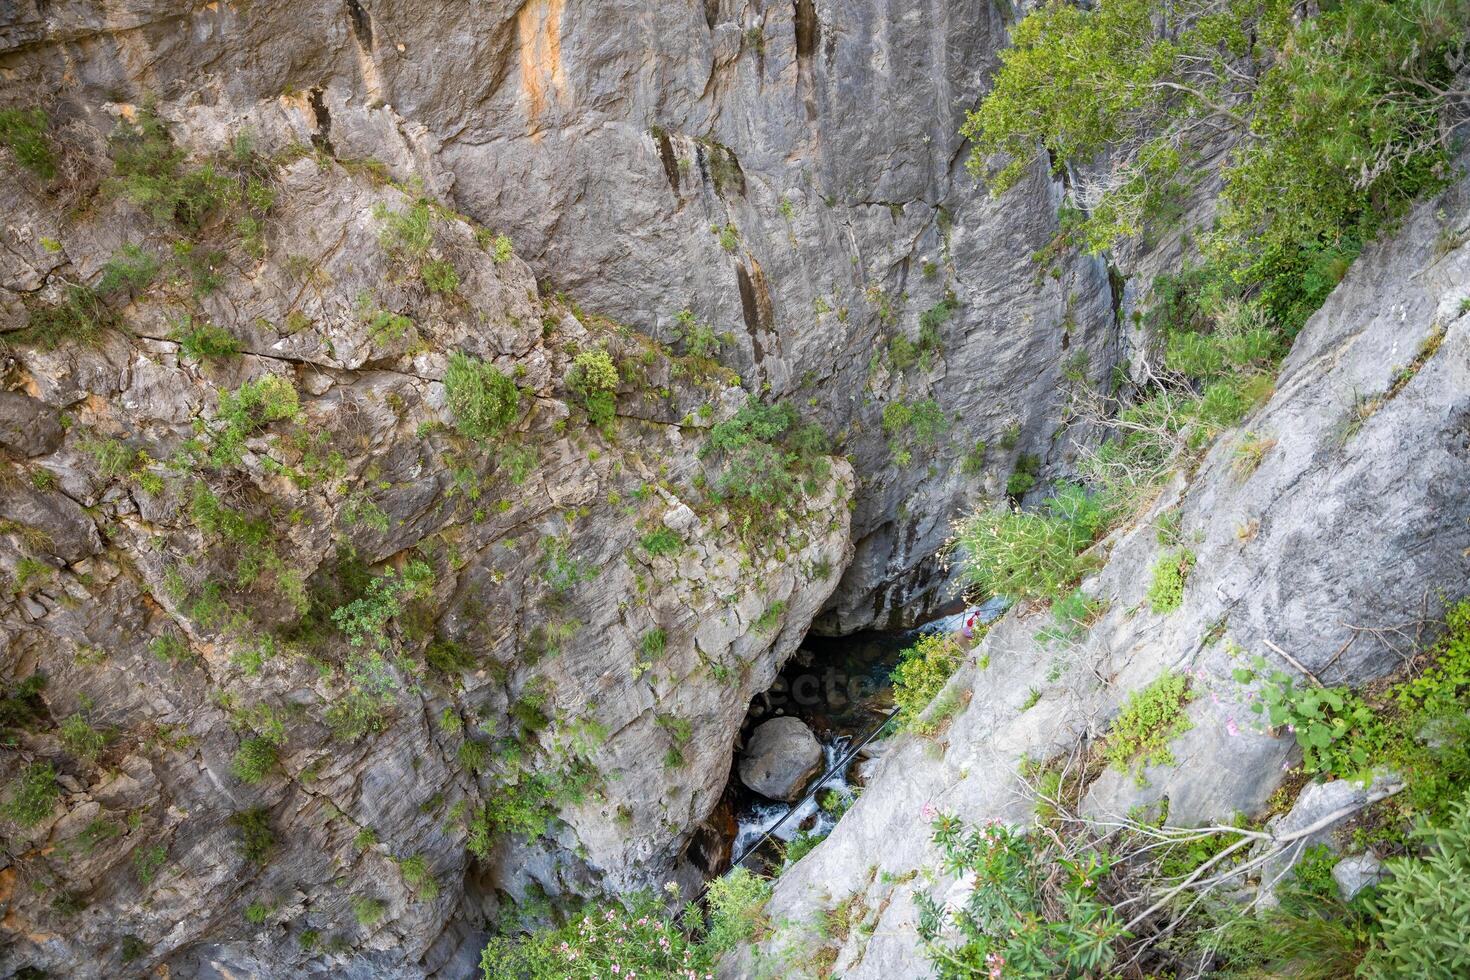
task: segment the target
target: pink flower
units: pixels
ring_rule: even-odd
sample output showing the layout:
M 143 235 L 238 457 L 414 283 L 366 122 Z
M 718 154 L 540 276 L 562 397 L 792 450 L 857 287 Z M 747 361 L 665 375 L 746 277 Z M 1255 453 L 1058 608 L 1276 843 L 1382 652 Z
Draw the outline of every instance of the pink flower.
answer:
M 920 807 L 919 814 L 924 821 L 932 821 L 936 814 L 936 810 L 931 803 L 926 802 Z
M 989 976 L 990 980 L 1000 980 L 1005 959 L 1000 953 L 992 952 L 986 956 L 986 964 L 989 970 Z
M 1226 719 L 1226 730 L 1230 737 L 1237 737 L 1241 733 L 1234 718 L 1231 717 Z
M 621 969 L 618 963 L 613 963 L 611 966 L 611 971 L 615 974 L 621 973 Z

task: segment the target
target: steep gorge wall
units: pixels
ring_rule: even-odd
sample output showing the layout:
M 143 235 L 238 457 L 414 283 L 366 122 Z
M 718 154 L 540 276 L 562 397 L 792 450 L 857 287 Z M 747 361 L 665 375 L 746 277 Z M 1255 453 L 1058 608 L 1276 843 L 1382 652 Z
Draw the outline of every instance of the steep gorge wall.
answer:
M 916 891 L 942 901 L 964 902 L 965 886 L 937 873 L 939 854 L 929 841 L 932 816 L 951 812 L 973 827 L 995 819 L 1029 826 L 1036 801 L 1021 779 L 1022 759 L 1049 760 L 1098 743 L 1130 694 L 1171 670 L 1187 673 L 1196 696 L 1185 710 L 1191 727 L 1169 743 L 1174 762 L 1144 768 L 1142 779 L 1107 768 L 1086 789 L 1083 814 L 1109 820 L 1164 799 L 1171 825 L 1227 824 L 1237 813 L 1258 817 L 1300 752 L 1290 734 L 1265 732 L 1248 705 L 1253 692 L 1231 676 L 1257 654 L 1284 672 L 1303 666 L 1329 685 L 1361 686 L 1401 668 L 1439 614 L 1439 602 L 1463 597 L 1470 564 L 1470 181 L 1463 178 L 1443 194 L 1418 206 L 1396 235 L 1367 249 L 1296 340 L 1268 402 L 1219 439 L 1195 472 L 1178 476 L 1145 516 L 1095 545 L 1106 562 L 1081 588 L 1106 610 L 1076 644 L 1047 640 L 1051 611 L 1021 603 L 995 625 L 948 684 L 966 706 L 933 739 L 903 735 L 887 748 L 862 796 L 821 845 L 781 875 L 766 911 L 777 927 L 755 947 L 728 959 L 725 976 L 808 976 L 817 962 L 846 978 L 925 977 L 933 973 L 918 945 Z M 1196 555 L 1178 610 L 1156 614 L 1144 597 L 1166 526 Z M 848 927 L 838 936 L 823 927 L 827 913 L 840 907 Z M 1264 445 L 1258 466 L 1240 465 L 1240 448 Z
M 674 314 L 686 307 L 735 339 L 730 361 L 750 387 L 789 397 L 836 435 L 861 477 L 853 523 L 856 557 L 819 627 L 839 632 L 918 614 L 939 597 L 941 577 L 931 560 L 955 517 L 1001 492 L 1022 453 L 1062 464 L 1058 386 L 1066 366 L 1103 379 L 1116 359 L 1110 286 L 1101 262 L 1067 257 L 1044 275 L 1030 259 L 1053 235 L 1056 186 L 1039 174 L 998 202 L 964 173 L 959 124 L 980 93 L 1006 27 L 995 5 L 902 2 L 692 3 L 350 3 L 145 5 L 32 7 L 6 33 L 0 69 L 14 86 L 71 93 L 105 130 L 104 103 L 158 96 L 163 114 L 208 137 L 260 110 L 283 113 L 339 157 L 381 159 L 399 179 L 415 174 L 474 218 L 510 234 L 535 271 L 591 309 L 671 340 Z M 932 397 L 948 423 L 936 447 L 916 444 L 910 431 L 884 435 L 882 412 L 896 400 L 919 404 Z M 883 355 L 891 338 L 919 334 L 919 319 L 952 292 L 955 305 L 935 317 L 942 353 L 901 370 Z M 985 465 L 964 473 L 958 463 L 985 441 Z

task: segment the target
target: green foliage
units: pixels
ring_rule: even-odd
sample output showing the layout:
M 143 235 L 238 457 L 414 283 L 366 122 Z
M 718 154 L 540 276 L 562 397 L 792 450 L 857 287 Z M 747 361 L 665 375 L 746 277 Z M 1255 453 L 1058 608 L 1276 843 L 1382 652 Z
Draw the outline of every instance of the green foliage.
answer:
M 961 462 L 961 472 L 967 476 L 978 476 L 984 472 L 987 452 L 987 443 L 983 440 L 978 440 L 970 450 L 966 453 Z
M 152 883 L 167 860 L 167 852 L 165 847 L 159 844 L 138 847 L 132 854 L 131 863 L 135 875 L 140 885 L 146 888 Z
M 483 442 L 497 437 L 519 418 L 521 393 L 514 381 L 488 362 L 455 351 L 451 356 L 444 380 L 448 407 L 454 418 L 456 430 L 468 438 Z
M 774 630 L 786 610 L 786 604 L 784 600 L 779 600 L 767 607 L 752 625 L 754 631 L 761 634 L 767 634 Z
M 416 892 L 421 901 L 432 902 L 437 898 L 440 890 L 439 884 L 428 864 L 427 858 L 422 854 L 416 854 L 399 861 L 400 872 L 405 883 Z
M 676 532 L 669 528 L 661 526 L 642 536 L 639 542 L 644 551 L 653 557 L 664 555 L 675 554 L 683 548 L 683 540 Z
M 1105 603 L 1090 597 L 1077 588 L 1066 596 L 1052 603 L 1053 623 L 1039 631 L 1037 639 L 1046 644 L 1076 642 L 1103 610 Z
M 644 659 L 650 662 L 655 661 L 664 655 L 667 643 L 667 632 L 661 628 L 654 628 L 643 635 L 640 641 L 639 648 Z
M 220 427 L 215 430 L 210 459 L 215 466 L 238 466 L 243 456 L 245 439 L 273 422 L 298 419 L 300 411 L 298 393 L 290 380 L 279 375 L 269 374 L 257 380 L 243 384 L 235 392 L 221 392 L 216 420 Z
M 49 712 L 42 693 L 46 685 L 46 676 L 41 673 L 33 673 L 12 685 L 7 684 L 0 695 L 0 747 L 13 748 L 18 733 L 35 730 L 49 721 Z
M 52 180 L 57 174 L 56 161 L 48 135 L 49 121 L 45 112 L 39 108 L 7 108 L 0 111 L 0 144 L 8 149 L 18 164 L 45 180 Z
M 403 211 L 392 211 L 384 204 L 377 204 L 374 209 L 374 216 L 382 225 L 379 234 L 379 241 L 384 250 L 397 259 L 409 262 L 417 262 L 425 257 L 433 242 L 433 208 L 428 200 L 420 199 Z
M 97 757 L 106 745 L 107 739 L 106 733 L 97 730 L 78 712 L 63 720 L 58 733 L 63 745 L 70 753 L 82 762 L 90 763 Z
M 460 284 L 460 278 L 457 271 L 451 263 L 445 260 L 436 259 L 425 262 L 422 267 L 420 273 L 421 278 L 430 292 L 436 293 L 447 294 L 456 292 Z
M 618 370 L 609 353 L 600 347 L 580 351 L 574 359 L 566 380 L 568 388 L 577 395 L 593 424 L 604 428 L 612 422 L 615 415 L 615 397 L 619 382 Z
M 1041 468 L 1041 459 L 1038 455 L 1022 453 L 1018 458 L 1015 468 L 1007 479 L 1006 492 L 1009 497 L 1018 500 L 1035 487 L 1039 477 Z
M 387 911 L 387 904 L 379 899 L 363 896 L 354 896 L 351 900 L 351 906 L 354 918 L 359 926 L 364 929 L 371 929 L 381 922 Z
M 81 285 L 69 284 L 62 287 L 60 297 L 56 302 L 48 303 L 32 299 L 25 303 L 28 315 L 26 328 L 4 335 L 7 343 L 30 345 L 44 351 L 54 350 L 66 343 L 93 344 L 99 340 L 104 330 L 115 323 L 116 316 L 96 291 Z
M 1150 584 L 1146 594 L 1146 600 L 1155 614 L 1166 614 L 1175 610 L 1182 604 L 1185 582 L 1197 559 L 1192 551 L 1180 548 L 1167 552 L 1160 556 L 1153 567 Z
M 1347 687 L 1328 688 L 1313 686 L 1298 687 L 1293 677 L 1279 670 L 1267 674 L 1265 658 L 1256 657 L 1251 668 L 1235 668 L 1234 677 L 1240 684 L 1262 679 L 1259 700 L 1251 703 L 1252 711 L 1262 715 L 1272 728 L 1286 727 L 1292 730 L 1304 754 L 1304 767 L 1311 772 L 1357 772 L 1368 764 L 1371 753 L 1366 745 L 1350 736 L 1364 732 L 1374 724 L 1373 711 Z
M 684 346 L 684 351 L 687 356 L 700 360 L 712 360 L 720 354 L 723 345 L 732 342 L 733 338 L 728 335 L 717 335 L 711 325 L 699 322 L 691 310 L 686 308 L 675 315 L 675 322 Z
M 1088 849 L 1069 855 L 1055 836 L 1026 833 L 996 822 L 968 832 L 958 819 L 941 814 L 933 823 L 933 840 L 943 854 L 943 873 L 957 877 L 973 875 L 974 889 L 961 907 L 947 911 L 944 902 L 920 893 L 915 896 L 919 909 L 918 934 L 940 980 L 958 980 L 984 976 L 1051 977 L 1105 976 L 1115 957 L 1113 943 L 1123 935 L 1121 918 L 1098 892 L 1112 865 L 1107 853 Z
M 159 223 L 173 225 L 187 234 L 198 234 L 217 212 L 232 204 L 238 196 L 238 185 L 210 163 L 193 167 L 185 166 L 185 152 L 174 147 L 165 124 L 151 109 L 144 107 L 132 121 L 122 120 L 110 140 L 115 176 L 112 184 L 130 201 L 144 210 Z
M 501 937 L 490 940 L 481 957 L 484 980 L 508 980 L 515 977 L 530 980 L 601 980 L 611 977 L 670 978 L 687 976 L 692 968 L 700 978 L 713 971 L 713 961 L 696 947 L 651 894 L 640 893 L 628 897 L 626 906 L 611 902 L 594 904 L 559 928 L 542 929 L 522 937 Z
M 242 856 L 247 860 L 256 864 L 266 864 L 277 846 L 277 839 L 269 821 L 269 810 L 260 808 L 235 813 L 229 821 L 239 834 L 238 845 Z
M 513 244 L 510 238 L 504 234 L 498 234 L 494 240 L 493 247 L 493 260 L 498 264 L 502 264 L 510 259 L 513 254 Z
M 60 796 L 56 770 L 50 763 L 32 762 L 8 786 L 7 798 L 0 812 L 8 819 L 24 828 L 30 828 L 39 823 L 50 814 Z
M 153 281 L 158 271 L 158 263 L 152 254 L 133 244 L 124 244 L 112 255 L 104 266 L 95 291 L 101 296 L 109 296 L 119 292 L 136 292 L 147 288 Z
M 388 623 L 402 612 L 406 601 L 426 596 L 433 586 L 434 576 L 431 567 L 423 560 L 413 560 L 406 563 L 400 571 L 391 567 L 369 581 L 364 595 L 335 610 L 331 617 L 353 647 L 365 647 L 379 651 L 387 650 L 392 644 L 387 629 Z
M 921 717 L 951 676 L 963 664 L 966 654 L 964 648 L 950 636 L 940 633 L 929 633 L 920 637 L 917 643 L 901 652 L 891 677 L 895 706 L 900 709 L 899 722 L 906 729 L 922 734 L 931 734 L 936 726 L 932 720 L 926 721 Z
M 1016 600 L 1028 598 L 1060 598 L 1069 592 L 1077 580 L 1094 564 L 1094 559 L 1084 553 L 1106 528 L 1111 514 L 1104 502 L 1075 485 L 1065 485 L 1036 512 L 1016 510 L 980 513 L 961 524 L 956 541 L 962 553 L 961 580 L 988 595 L 1004 596 Z
M 708 913 L 703 949 L 715 957 L 755 938 L 770 927 L 765 908 L 771 894 L 772 883 L 741 866 L 711 882 L 706 897 Z
M 241 350 L 241 342 L 226 330 L 207 321 L 196 323 L 191 316 L 185 315 L 176 324 L 169 337 L 180 344 L 180 353 L 194 361 L 227 360 L 237 357 Z
M 937 402 L 931 398 L 911 402 L 900 399 L 892 401 L 885 407 L 882 417 L 882 426 L 890 448 L 900 465 L 905 465 L 911 457 L 910 445 L 925 449 L 931 449 L 937 446 L 941 435 L 947 430 L 949 422 Z
M 1169 670 L 1143 689 L 1132 692 L 1119 715 L 1114 719 L 1105 744 L 1104 754 L 1109 764 L 1118 771 L 1126 772 L 1136 764 L 1138 781 L 1142 784 L 1144 767 L 1151 765 L 1168 765 L 1175 762 L 1167 743 L 1191 729 L 1192 724 L 1183 711 L 1194 695 L 1189 690 L 1187 676 Z
M 830 475 L 830 464 L 825 455 L 828 440 L 816 424 L 800 425 L 796 410 L 784 402 L 766 406 L 752 397 L 733 417 L 713 427 L 700 455 L 713 455 L 723 461 L 723 468 L 713 487 L 716 498 L 736 508 L 759 514 L 770 525 L 770 507 L 788 507 L 803 493 L 815 493 Z
M 241 782 L 252 785 L 260 782 L 276 769 L 279 761 L 279 749 L 276 742 L 271 738 L 263 736 L 253 736 L 242 740 L 232 760 L 232 772 Z
M 1396 217 L 1414 196 L 1444 181 L 1452 110 L 1446 94 L 1453 63 L 1446 55 L 1463 42 L 1470 12 L 1463 0 L 1346 0 L 1298 20 L 1288 0 L 1213 5 L 1200 0 L 1165 8 L 1153 0 L 1107 0 L 1089 9 L 1055 1 L 1038 7 L 1015 25 L 993 88 L 963 128 L 975 145 L 968 165 L 979 176 L 988 171 L 997 194 L 1017 183 L 1045 150 L 1057 172 L 1109 153 L 1111 180 L 1066 233 L 1095 252 L 1166 219 L 1197 152 L 1223 128 L 1247 133 L 1226 165 L 1218 225 L 1205 243 L 1205 252 L 1222 262 L 1236 282 L 1256 290 L 1287 331 L 1294 330 L 1321 301 L 1358 249 Z
M 1420 822 L 1414 836 L 1423 847 L 1423 856 L 1398 858 L 1386 863 L 1392 877 L 1380 887 L 1376 908 L 1381 923 L 1377 939 L 1362 966 L 1361 975 L 1376 980 L 1405 977 L 1454 979 L 1470 973 L 1470 949 L 1464 941 L 1463 925 L 1470 913 L 1470 795 L 1451 807 L 1441 823 Z

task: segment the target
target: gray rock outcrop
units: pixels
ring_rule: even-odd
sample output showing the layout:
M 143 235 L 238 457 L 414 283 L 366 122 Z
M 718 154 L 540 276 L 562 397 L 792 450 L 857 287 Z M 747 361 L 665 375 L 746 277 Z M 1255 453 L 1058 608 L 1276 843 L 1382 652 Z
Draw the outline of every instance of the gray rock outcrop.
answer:
M 834 971 L 851 980 L 932 975 L 916 940 L 915 871 L 938 866 L 926 826 L 935 813 L 950 812 L 975 825 L 990 819 L 1028 822 L 1032 804 L 1015 777 L 1021 759 L 1046 759 L 1102 736 L 1128 695 L 1170 669 L 1188 674 L 1194 695 L 1186 711 L 1192 727 L 1169 744 L 1175 763 L 1147 767 L 1141 783 L 1133 774 L 1107 770 L 1090 785 L 1084 809 L 1092 815 L 1120 815 L 1167 798 L 1170 823 L 1188 826 L 1258 813 L 1299 751 L 1290 733 L 1268 731 L 1248 708 L 1254 692 L 1231 677 L 1242 656 L 1259 654 L 1288 671 L 1273 643 L 1329 684 L 1364 684 L 1403 663 L 1393 632 L 1432 617 L 1436 590 L 1461 588 L 1470 575 L 1470 233 L 1470 180 L 1462 179 L 1441 195 L 1417 206 L 1396 235 L 1369 248 L 1301 332 L 1267 403 L 1218 440 L 1190 480 L 1177 479 L 1143 518 L 1097 545 L 1108 561 L 1082 588 L 1109 606 L 1084 639 L 1060 655 L 1038 636 L 1051 616 L 1023 605 L 1003 616 L 949 684 L 974 696 L 936 741 L 899 736 L 862 794 L 825 841 L 780 877 L 767 910 L 773 922 L 789 924 L 760 944 L 763 969 L 781 961 L 782 951 L 833 947 Z M 1181 537 L 1197 554 L 1179 610 L 1154 615 L 1142 599 L 1160 548 L 1156 522 L 1177 512 Z M 804 928 L 841 900 L 861 924 L 838 942 Z M 1235 447 L 1247 432 L 1272 444 L 1254 471 L 1232 466 Z M 723 975 L 750 976 L 752 952 L 730 957 Z M 1362 790 L 1335 783 L 1316 792 L 1354 796 Z
M 741 781 L 752 790 L 774 800 L 793 801 L 798 798 L 808 782 L 821 768 L 823 757 L 822 747 L 806 724 L 797 718 L 787 716 L 773 718 L 762 723 L 753 732 L 739 759 L 738 770 Z

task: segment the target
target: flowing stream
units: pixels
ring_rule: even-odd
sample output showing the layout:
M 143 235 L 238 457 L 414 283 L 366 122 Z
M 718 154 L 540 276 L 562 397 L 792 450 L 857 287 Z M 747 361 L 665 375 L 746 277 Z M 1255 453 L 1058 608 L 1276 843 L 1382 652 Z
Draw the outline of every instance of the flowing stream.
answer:
M 796 805 L 768 799 L 746 788 L 733 770 L 731 778 L 736 829 L 731 854 L 737 858 L 775 826 L 774 838 L 788 843 L 804 832 L 821 837 L 831 830 L 838 817 L 820 804 L 826 799 L 830 807 L 839 800 L 849 803 L 862 788 L 856 771 L 864 757 L 882 752 L 881 739 L 866 747 L 843 771 L 831 772 L 852 746 L 883 723 L 893 706 L 891 674 L 903 651 L 927 633 L 960 631 L 969 616 L 987 623 L 1000 615 L 1007 605 L 1003 600 L 990 600 L 983 605 L 942 616 L 906 632 L 860 633 L 842 637 L 809 637 L 778 677 L 771 689 L 753 700 L 744 727 L 744 735 L 771 716 L 792 715 L 805 721 L 823 747 L 823 769 L 805 789 L 813 794 Z M 764 848 L 745 863 L 753 867 L 770 848 Z M 765 858 L 766 865 L 780 858 L 772 853 Z

